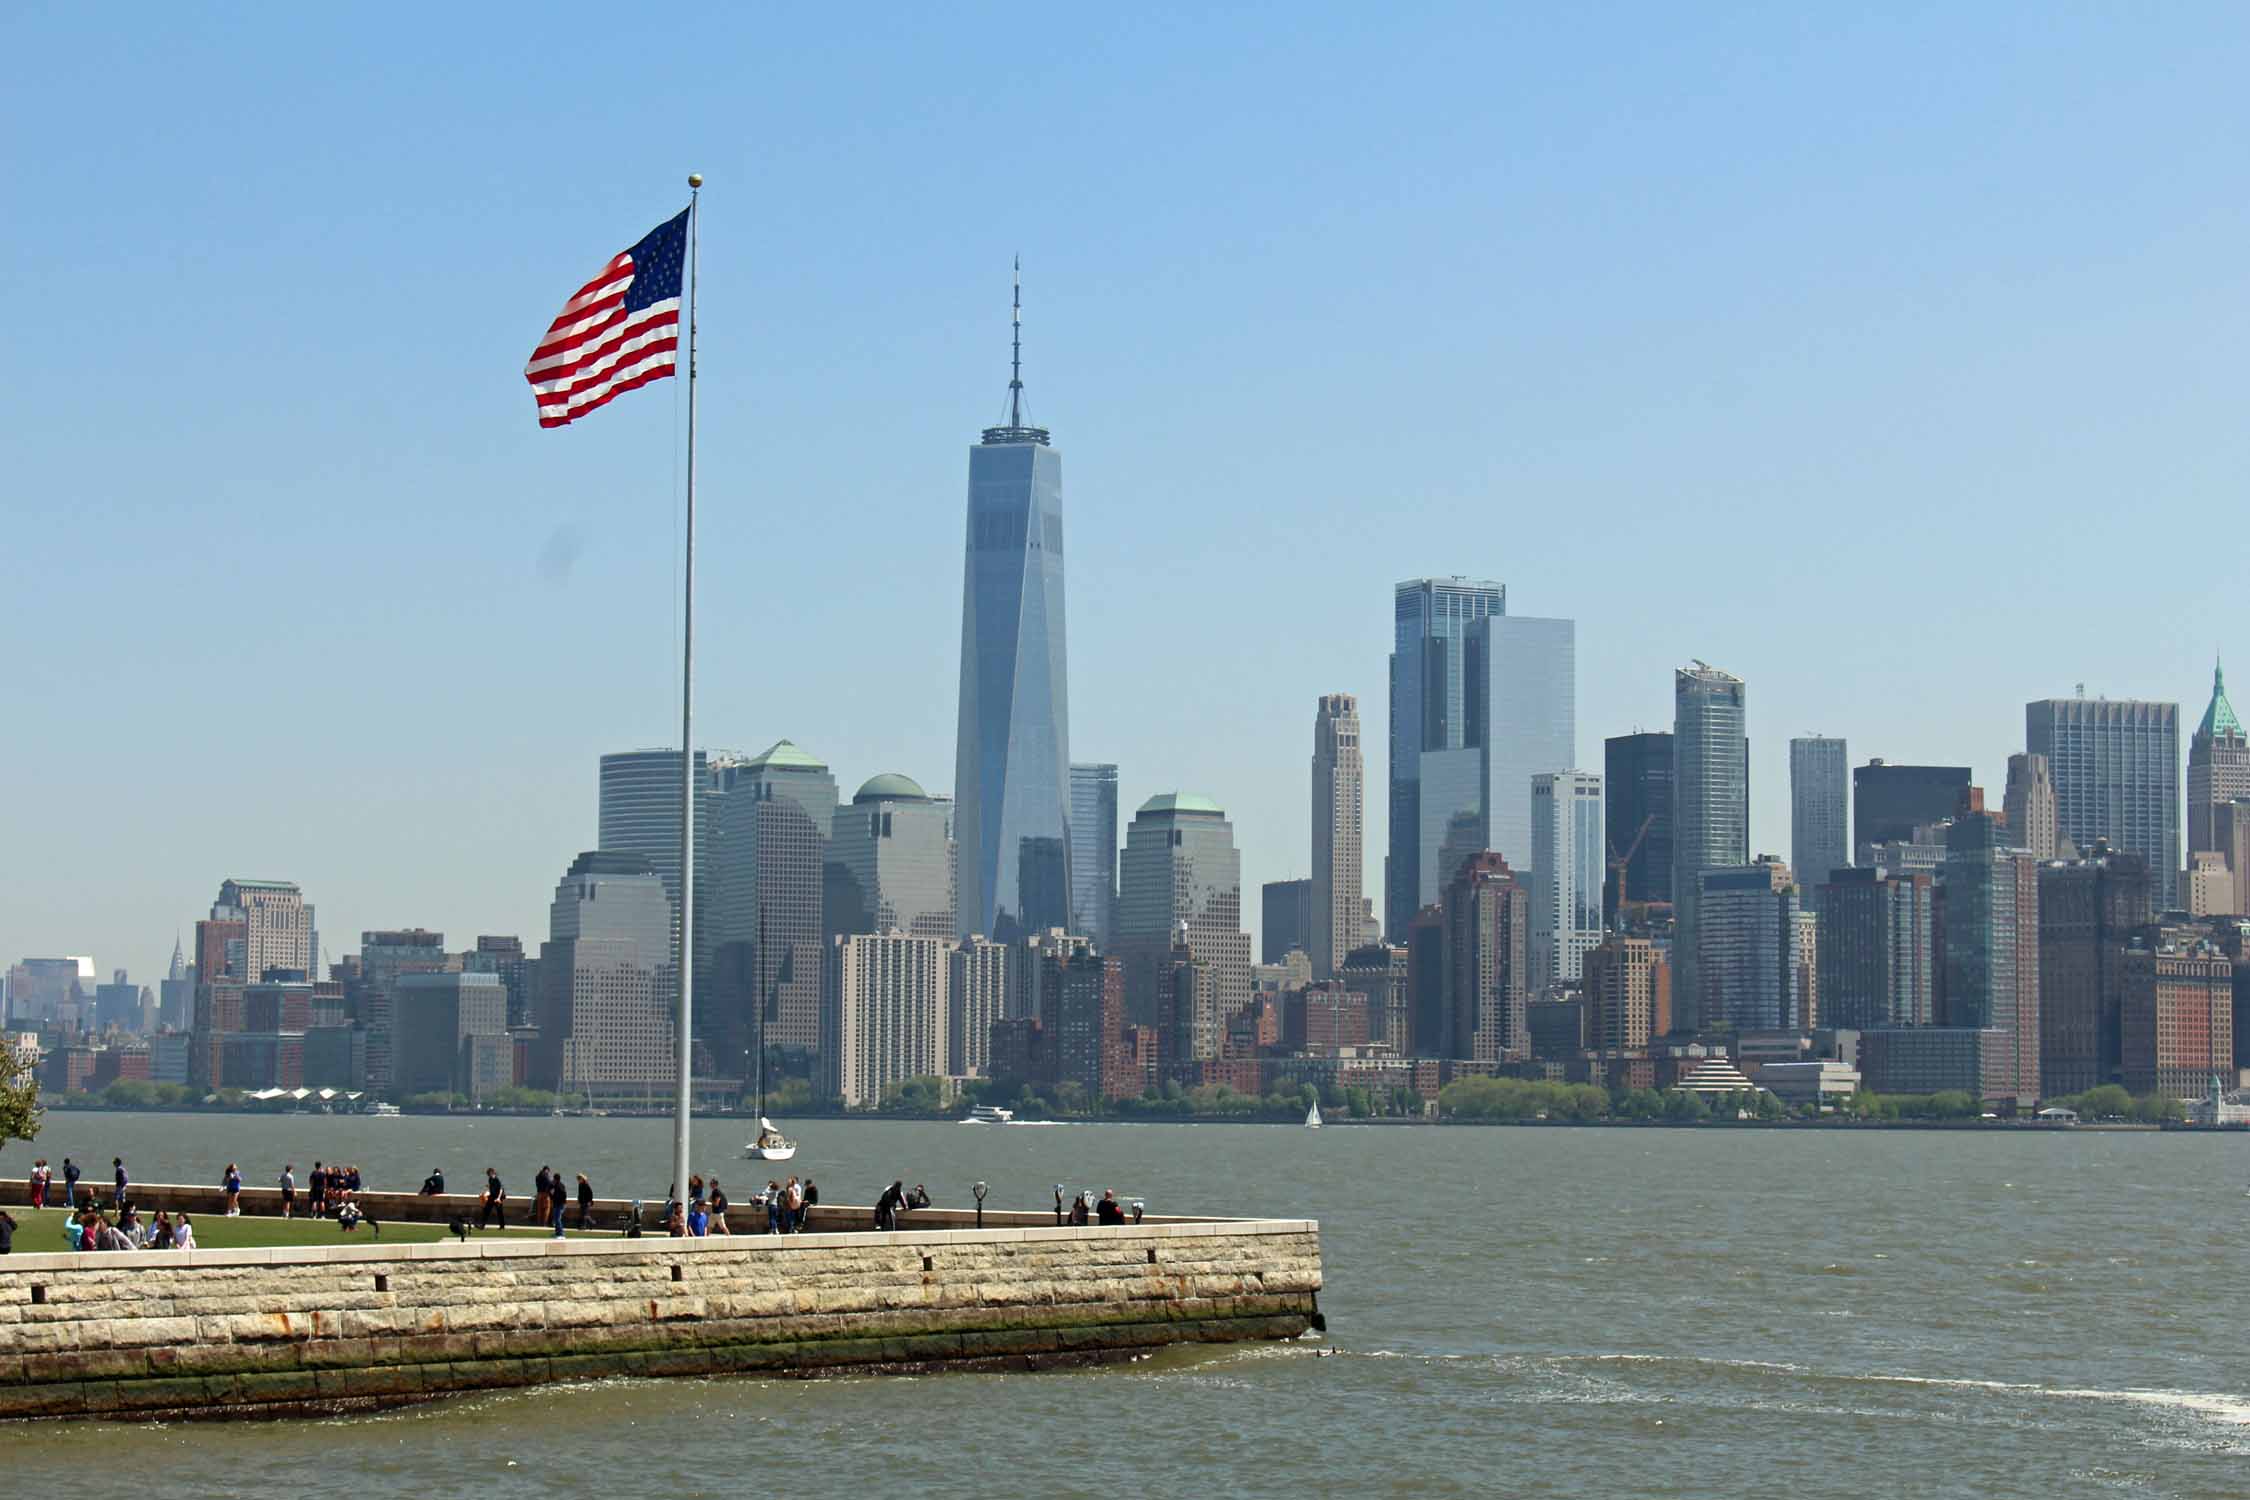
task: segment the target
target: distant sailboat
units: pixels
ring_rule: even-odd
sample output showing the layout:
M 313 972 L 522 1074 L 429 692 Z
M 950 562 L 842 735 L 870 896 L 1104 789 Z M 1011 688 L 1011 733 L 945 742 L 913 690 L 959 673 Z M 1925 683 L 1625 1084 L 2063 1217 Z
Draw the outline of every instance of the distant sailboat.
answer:
M 1306 1128 L 1316 1129 L 1321 1128 L 1323 1121 L 1316 1101 L 1311 1106 L 1303 1123 Z

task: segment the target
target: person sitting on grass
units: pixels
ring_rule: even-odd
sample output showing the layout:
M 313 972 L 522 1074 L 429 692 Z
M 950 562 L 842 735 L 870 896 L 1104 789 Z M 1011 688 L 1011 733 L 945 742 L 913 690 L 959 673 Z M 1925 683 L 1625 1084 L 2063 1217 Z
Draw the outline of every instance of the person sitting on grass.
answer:
M 334 1210 L 334 1216 L 339 1228 L 340 1232 L 348 1234 L 356 1231 L 362 1219 L 362 1211 L 349 1194 L 345 1193 L 339 1198 Z
M 169 1213 L 165 1210 L 159 1209 L 150 1227 L 147 1248 L 159 1250 L 173 1248 L 174 1235 L 175 1231 Z
M 0 1210 L 0 1255 L 12 1254 L 12 1242 L 17 1223 L 5 1210 Z
M 198 1248 L 191 1218 L 187 1211 L 182 1209 L 173 1228 L 172 1249 L 187 1251 Z

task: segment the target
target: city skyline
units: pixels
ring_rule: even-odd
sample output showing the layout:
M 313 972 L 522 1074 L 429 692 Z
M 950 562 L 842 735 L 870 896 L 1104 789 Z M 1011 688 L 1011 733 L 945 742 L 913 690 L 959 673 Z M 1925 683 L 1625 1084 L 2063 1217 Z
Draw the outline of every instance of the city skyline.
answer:
M 2224 79 L 2240 48 L 2202 44 L 2185 64 L 2160 27 L 2068 17 L 2028 41 L 1996 17 L 1883 24 L 1724 99 L 1680 84 L 1679 61 L 1726 57 L 1730 30 L 1642 17 L 1629 57 L 1601 21 L 1520 23 L 1521 90 L 1477 89 L 1437 119 L 1350 88 L 1249 194 L 1178 167 L 1277 144 L 1274 102 L 1313 74 L 1462 67 L 1503 23 L 1470 15 L 1354 27 L 1322 16 L 1219 102 L 1193 145 L 1149 122 L 1143 95 L 1071 57 L 1007 108 L 1050 107 L 1061 128 L 1025 147 L 1041 192 L 997 206 L 968 191 L 998 104 L 929 119 L 946 61 L 978 67 L 967 39 L 921 24 L 844 59 L 818 50 L 766 100 L 718 89 L 683 122 L 690 140 L 795 139 L 789 120 L 895 92 L 903 111 L 802 160 L 737 145 L 709 152 L 705 366 L 705 745 L 815 744 L 849 785 L 883 771 L 949 785 L 958 598 L 959 435 L 998 417 L 996 304 L 1018 249 L 1038 285 L 1038 415 L 1072 434 L 1074 748 L 1121 767 L 1121 806 L 1174 786 L 1208 793 L 1236 821 L 1246 889 L 1304 872 L 1302 752 L 1274 752 L 1322 692 L 1384 701 L 1384 597 L 1399 579 L 1458 571 L 1507 581 L 1513 610 L 1578 621 L 1580 766 L 1603 737 L 1669 725 L 1665 674 L 1698 655 L 1754 683 L 1751 851 L 1787 854 L 1786 738 L 1814 725 L 1898 764 L 1966 764 L 1989 792 L 2021 744 L 2023 704 L 2074 691 L 2178 703 L 2192 725 L 2226 640 L 2191 597 L 2154 592 L 2129 614 L 2051 611 L 2026 633 L 2019 589 L 1922 600 L 1910 629 L 1813 652 L 1734 600 L 1820 545 L 1825 590 L 1871 595 L 1925 571 L 1939 538 L 2050 517 L 2031 544 L 2048 577 L 2092 576 L 2156 509 L 2185 529 L 2226 521 L 2243 442 L 2224 401 L 2241 298 L 2216 253 L 2241 202 Z M 171 185 L 87 205 L 104 294 L 84 327 L 63 268 L 25 245 L 1 251 L 54 372 L 20 407 L 10 639 L 29 642 L 20 693 L 49 717 L 0 753 L 29 798 L 15 832 L 47 865 L 0 888 L 0 953 L 84 954 L 151 984 L 224 872 L 298 879 L 341 934 L 408 925 L 537 936 L 552 875 L 591 844 L 583 771 L 601 753 L 672 738 L 670 399 L 663 394 L 536 448 L 513 370 L 586 251 L 673 204 L 677 172 L 619 134 L 573 175 L 460 167 L 521 121 L 496 21 L 471 17 L 419 124 L 344 175 L 318 169 L 352 137 L 307 70 L 266 77 L 271 45 L 325 58 L 348 44 L 336 19 L 275 20 L 270 41 L 163 19 L 108 69 L 120 104 L 23 167 L 27 200 L 118 170 Z M 461 239 L 466 278 L 415 278 L 438 337 L 401 339 L 345 314 L 440 223 Z M 238 601 L 273 577 L 304 583 L 286 630 L 258 638 L 256 712 L 212 713 L 213 681 L 248 670 Z M 1817 107 L 1825 91 L 1910 60 L 1923 106 L 1855 133 Z M 1325 601 L 1287 634 L 1207 629 L 1211 601 L 1256 595 L 1286 569 Z M 193 345 L 213 377 L 161 404 L 129 391 L 93 406 L 102 366 Z M 295 139 L 180 106 L 188 78 L 224 87 L 250 70 L 307 128 Z M 25 133 L 68 104 L 84 52 L 31 16 L 14 31 L 63 63 L 2 105 Z M 1362 417 L 1376 383 L 1412 401 L 1419 433 L 1454 462 L 1412 473 Z M 1572 73 L 1589 68 L 1672 111 L 1659 146 L 1573 96 Z M 836 614 L 834 570 L 773 563 L 841 555 L 845 514 L 886 587 L 861 592 L 833 636 L 796 630 Z M 1723 506 L 1737 538 L 1722 571 L 1681 566 L 1678 520 Z M 1608 549 L 1506 521 L 1532 502 L 1604 514 Z M 265 302 L 210 284 L 178 296 L 179 245 L 228 257 Z M 1179 63 L 1173 26 L 1117 22 L 1117 60 Z M 806 204 L 823 245 L 763 226 L 748 183 Z M 1507 243 L 1510 275 L 1450 251 L 1396 279 L 1400 245 Z M 2041 63 L 1997 98 L 1972 59 L 2005 39 Z M 1339 183 L 1394 183 L 1396 213 L 1336 216 Z M 1380 891 L 1387 807 L 1369 797 L 1365 889 Z M 1663 184 L 1733 158 L 1720 190 L 1691 205 Z M 845 686 L 848 661 L 888 645 L 885 692 Z M 719 20 L 701 70 L 745 54 L 743 23 Z M 1231 372 L 1226 422 L 1183 371 Z M 147 736 L 70 725 L 154 724 L 167 775 L 146 774 Z M 1806 150 L 1739 165 L 1786 120 Z M 934 229 L 907 242 L 886 231 L 905 203 Z M 2106 191 L 2053 196 L 2061 160 Z M 217 158 L 257 168 L 185 195 Z M 1495 150 L 1579 130 L 1576 152 Z M 2018 109 L 2048 122 L 2035 150 L 2010 135 Z M 1301 313 L 1359 289 L 1314 335 Z M 1879 505 L 1895 523 L 1873 537 L 1847 519 Z M 377 88 L 421 62 L 372 59 Z M 1276 221 L 1316 229 L 1271 249 Z M 1222 19 L 1206 45 L 1252 34 Z

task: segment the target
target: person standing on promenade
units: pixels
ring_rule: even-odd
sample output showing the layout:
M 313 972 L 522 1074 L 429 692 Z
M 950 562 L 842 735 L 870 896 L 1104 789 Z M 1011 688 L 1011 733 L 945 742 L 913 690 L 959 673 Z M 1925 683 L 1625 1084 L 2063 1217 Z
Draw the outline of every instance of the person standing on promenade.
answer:
M 316 1161 L 308 1177 L 308 1207 L 310 1215 L 317 1218 L 325 1216 L 329 1200 L 329 1175 L 320 1161 Z
M 479 1230 L 492 1222 L 497 1222 L 502 1229 L 506 1228 L 504 1205 L 507 1197 L 504 1185 L 493 1167 L 488 1166 L 486 1176 L 487 1180 L 478 1223 Z
M 113 1162 L 114 1188 L 114 1203 L 117 1210 L 122 1213 L 129 1203 L 129 1177 L 120 1157 L 114 1157 Z
M 732 1234 L 725 1217 L 729 1204 L 718 1181 L 714 1176 L 708 1184 L 708 1213 L 710 1232 L 722 1235 Z
M 904 1199 L 903 1180 L 895 1182 L 881 1192 L 874 1209 L 874 1226 L 877 1231 L 888 1232 L 896 1230 L 898 1207 Z
M 543 1164 L 535 1173 L 532 1218 L 533 1223 L 546 1223 L 548 1218 L 551 1172 Z
M 65 1184 L 65 1205 L 74 1210 L 78 1207 L 76 1196 L 77 1186 L 82 1176 L 81 1170 L 72 1159 L 66 1156 L 63 1165 L 63 1173 Z
M 802 1232 L 810 1211 L 819 1203 L 819 1193 L 816 1183 L 808 1176 L 803 1182 L 802 1200 L 797 1220 L 797 1232 Z
M 44 1208 L 49 1175 L 45 1158 L 36 1160 L 30 1172 L 28 1180 L 30 1206 L 34 1209 Z
M 805 1200 L 803 1187 L 798 1177 L 792 1174 L 783 1188 L 783 1210 L 781 1228 L 782 1233 L 794 1233 L 801 1229 Z
M 579 1213 L 579 1227 L 583 1230 L 593 1228 L 592 1217 L 594 1197 L 590 1182 L 586 1174 L 582 1172 L 576 1175 L 577 1201 Z
M 242 1188 L 242 1179 L 238 1164 L 230 1162 L 223 1175 L 222 1186 L 224 1197 L 224 1212 L 227 1217 L 240 1217 L 239 1195 Z
M 293 1163 L 286 1163 L 279 1181 L 282 1204 L 282 1216 L 286 1219 L 293 1218 L 296 1193 Z
M 709 1221 L 705 1202 L 700 1196 L 691 1201 L 686 1218 L 687 1233 L 692 1237 L 705 1237 L 709 1231 Z
M 553 1239 L 565 1238 L 565 1216 L 569 1199 L 558 1171 L 550 1174 L 549 1203 L 550 1212 L 548 1221 L 551 1225 Z
M 1096 1209 L 1096 1218 L 1098 1223 L 1107 1226 L 1122 1226 L 1125 1221 L 1124 1208 L 1116 1201 L 1114 1190 L 1106 1189 Z

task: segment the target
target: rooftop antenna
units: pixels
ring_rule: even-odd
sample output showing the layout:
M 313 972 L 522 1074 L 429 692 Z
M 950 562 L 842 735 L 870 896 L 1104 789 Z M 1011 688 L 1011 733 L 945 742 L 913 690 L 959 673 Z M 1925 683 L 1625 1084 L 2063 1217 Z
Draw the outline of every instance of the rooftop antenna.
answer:
M 1021 360 L 1021 282 L 1019 253 L 1014 257 L 1013 268 L 1014 274 L 1012 312 L 1012 375 L 1010 384 L 1011 400 L 1010 427 L 1022 426 L 1020 407 L 1022 384 L 1020 376 Z

